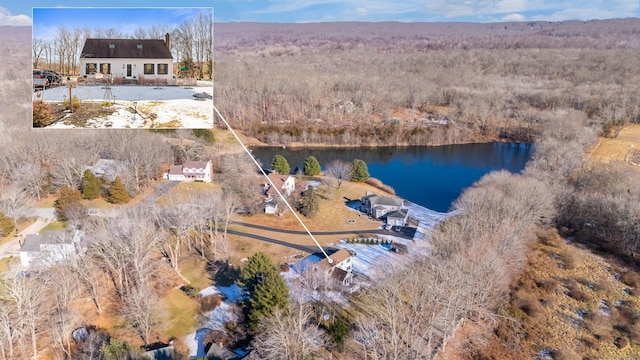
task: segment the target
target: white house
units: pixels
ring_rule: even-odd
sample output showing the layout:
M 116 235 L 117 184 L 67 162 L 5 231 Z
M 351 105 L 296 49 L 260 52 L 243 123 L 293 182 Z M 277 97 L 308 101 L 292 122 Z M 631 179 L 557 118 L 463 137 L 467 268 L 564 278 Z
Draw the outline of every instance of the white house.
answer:
M 314 269 L 316 271 L 324 271 L 327 278 L 332 277 L 344 285 L 349 285 L 351 279 L 353 275 L 352 264 L 351 259 L 352 255 L 346 249 L 339 249 L 328 256 L 334 262 L 330 263 L 326 257 L 315 264 Z
M 165 174 L 165 178 L 172 181 L 195 181 L 210 182 L 212 181 L 211 168 L 211 161 L 187 161 L 180 165 L 174 165 L 170 167 Z
M 283 175 L 273 172 L 267 175 L 271 181 L 280 192 L 280 193 L 286 197 L 290 196 L 295 189 L 295 178 L 290 175 Z M 266 197 L 265 202 L 265 213 L 271 214 L 275 214 L 277 210 L 277 203 L 276 199 L 279 197 L 276 191 L 270 183 L 267 182 L 263 184 L 263 193 Z
M 165 35 L 165 40 L 157 39 L 114 39 L 90 38 L 86 39 L 80 58 L 80 77 L 85 78 L 96 78 L 97 73 L 107 77 L 129 81 L 150 80 L 151 83 L 169 83 L 173 78 L 173 59 L 170 49 L 169 33 Z
M 46 266 L 71 260 L 72 258 L 80 253 L 80 246 L 84 239 L 84 233 L 79 230 L 72 231 L 60 230 L 54 231 L 47 231 L 42 234 L 30 234 L 26 236 L 20 248 L 19 252 L 21 264 L 26 267 L 34 265 L 41 265 Z

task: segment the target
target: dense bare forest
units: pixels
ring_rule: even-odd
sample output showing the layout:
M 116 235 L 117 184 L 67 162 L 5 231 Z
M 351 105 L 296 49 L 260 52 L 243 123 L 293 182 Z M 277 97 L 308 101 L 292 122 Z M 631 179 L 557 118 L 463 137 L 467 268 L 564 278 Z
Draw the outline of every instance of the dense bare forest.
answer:
M 437 144 L 500 140 L 535 141 L 536 153 L 523 174 L 491 173 L 461 195 L 454 205 L 457 211 L 430 234 L 433 255 L 407 268 L 396 269 L 354 297 L 337 322 L 326 329 L 301 300 L 262 323 L 255 344 L 263 358 L 281 358 L 284 348 L 292 359 L 326 355 L 371 359 L 466 358 L 511 358 L 553 356 L 570 353 L 541 340 L 525 347 L 520 341 L 527 311 L 545 306 L 538 298 L 526 301 L 516 297 L 523 284 L 518 278 L 532 269 L 531 248 L 548 244 L 558 234 L 612 255 L 633 279 L 637 264 L 640 175 L 630 164 L 601 165 L 589 161 L 586 155 L 600 134 L 615 137 L 626 124 L 639 121 L 638 19 L 585 22 L 473 24 L 216 24 L 215 104 L 236 128 L 274 145 L 295 142 L 355 145 L 370 144 Z M 70 329 L 85 322 L 68 301 L 71 296 L 90 303 L 88 311 L 114 313 L 145 343 L 159 325 L 154 301 L 165 292 L 158 279 L 178 268 L 180 253 L 192 253 L 224 258 L 229 246 L 222 236 L 212 236 L 210 224 L 224 228 L 235 201 L 240 201 L 247 190 L 242 174 L 251 165 L 230 156 L 216 159 L 233 183 L 224 185 L 230 193 L 214 192 L 198 199 L 169 198 L 153 212 L 148 209 L 126 212 L 122 218 L 91 222 L 68 221 L 96 236 L 83 268 L 63 268 L 31 277 L 4 275 L 0 285 L 0 346 L 3 358 L 24 357 L 45 348 L 60 358 L 102 358 L 110 334 L 101 333 L 84 348 L 72 344 Z M 29 64 L 31 38 L 29 28 L 1 27 L 3 56 L 0 71 L 0 148 L 0 199 L 4 204 L 23 195 L 32 201 L 79 185 L 83 177 L 80 169 L 102 157 L 117 160 L 126 165 L 122 180 L 131 195 L 147 190 L 160 174 L 162 164 L 179 159 L 215 159 L 215 147 L 206 147 L 190 132 L 155 133 L 144 131 L 32 131 Z M 623 357 L 640 347 L 638 281 L 629 281 L 629 293 L 623 296 L 626 320 L 606 329 L 593 329 L 571 353 L 607 359 L 607 345 L 619 347 Z M 285 337 L 293 326 L 317 340 Z M 208 215 L 196 218 L 191 205 L 208 208 Z M 566 296 L 580 298 L 572 282 Z M 509 313 L 509 299 L 521 304 Z M 602 353 L 592 345 L 603 339 Z M 52 299 L 50 305 L 31 300 Z
M 215 24 L 216 99 L 220 109 L 233 125 L 268 143 L 285 144 L 294 142 L 350 145 L 367 144 L 438 144 L 498 140 L 532 141 L 544 121 L 564 117 L 564 111 L 596 124 L 637 121 L 640 112 L 634 99 L 638 93 L 637 65 L 634 55 L 640 46 L 637 39 L 638 19 L 629 20 L 550 23 L 455 24 L 349 23 L 325 24 Z

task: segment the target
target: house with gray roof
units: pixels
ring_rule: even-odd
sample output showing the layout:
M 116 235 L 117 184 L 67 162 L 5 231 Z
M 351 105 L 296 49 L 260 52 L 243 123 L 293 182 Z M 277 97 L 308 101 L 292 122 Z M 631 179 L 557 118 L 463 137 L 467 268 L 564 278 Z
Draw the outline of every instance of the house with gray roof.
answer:
M 80 57 L 80 76 L 85 79 L 98 78 L 117 78 L 136 83 L 140 80 L 147 79 L 151 81 L 169 83 L 173 78 L 173 57 L 170 50 L 170 37 L 167 32 L 164 39 L 124 39 L 90 38 L 86 39 Z
M 403 204 L 403 199 L 385 196 L 381 196 L 376 194 L 371 194 L 367 193 L 361 200 L 361 204 L 360 209 L 363 212 L 368 214 L 377 219 L 380 219 L 384 217 L 389 213 L 397 211 L 401 209 Z
M 31 234 L 27 235 L 21 245 L 19 252 L 21 263 L 24 267 L 37 266 L 49 266 L 57 263 L 69 261 L 79 254 L 81 244 L 84 240 L 84 233 L 79 230 L 72 231 L 66 230 L 57 230 L 53 231 L 46 231 L 41 234 Z
M 193 181 L 210 182 L 212 181 L 211 172 L 211 161 L 186 161 L 180 165 L 174 165 L 169 168 L 165 174 L 165 178 L 172 181 Z
M 408 209 L 402 209 L 395 211 L 391 212 L 386 215 L 386 221 L 387 225 L 392 226 L 398 226 L 403 227 L 408 225 Z
M 91 171 L 96 177 L 105 179 L 110 182 L 114 181 L 117 176 L 121 171 L 122 164 L 118 161 L 109 159 L 100 159 L 92 166 L 87 166 L 83 169 L 83 173 L 87 170 Z

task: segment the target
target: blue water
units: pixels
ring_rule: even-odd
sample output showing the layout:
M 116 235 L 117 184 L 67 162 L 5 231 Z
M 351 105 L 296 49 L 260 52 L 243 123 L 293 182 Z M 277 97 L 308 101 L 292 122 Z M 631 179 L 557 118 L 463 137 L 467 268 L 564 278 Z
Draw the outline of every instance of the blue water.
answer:
M 520 172 L 533 153 L 533 147 L 529 144 L 490 143 L 486 144 L 470 144 L 433 147 L 394 147 L 372 148 L 286 148 L 252 148 L 253 153 L 267 168 L 275 154 L 283 155 L 288 161 L 292 169 L 303 168 L 304 160 L 310 155 L 315 156 L 323 167 L 328 162 L 338 159 L 350 162 L 357 158 L 366 161 L 371 176 L 394 188 L 398 196 L 433 210 L 443 212 L 448 211 L 452 203 L 464 189 L 470 186 L 484 175 L 495 170 L 505 169 L 514 172 Z

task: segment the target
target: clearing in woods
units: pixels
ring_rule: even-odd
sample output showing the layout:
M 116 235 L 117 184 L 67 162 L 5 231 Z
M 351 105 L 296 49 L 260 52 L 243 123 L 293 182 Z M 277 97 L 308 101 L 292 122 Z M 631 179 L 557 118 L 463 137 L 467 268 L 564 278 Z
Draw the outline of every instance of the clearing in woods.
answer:
M 624 161 L 630 163 L 633 161 L 635 164 L 639 164 L 638 158 L 640 155 L 640 124 L 633 124 L 626 127 L 622 130 L 617 138 L 600 138 L 597 146 L 590 152 L 590 158 L 596 161 L 607 163 L 614 161 Z

